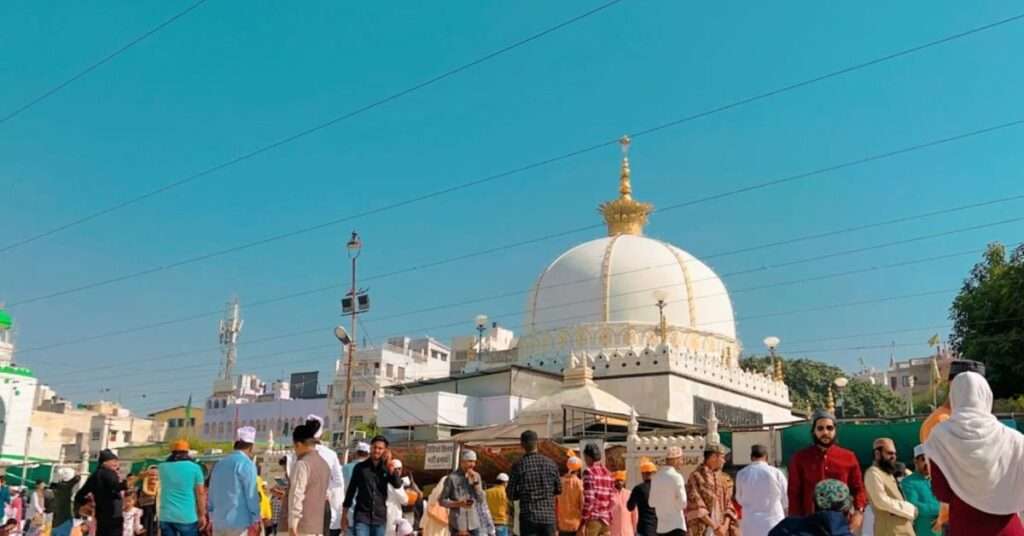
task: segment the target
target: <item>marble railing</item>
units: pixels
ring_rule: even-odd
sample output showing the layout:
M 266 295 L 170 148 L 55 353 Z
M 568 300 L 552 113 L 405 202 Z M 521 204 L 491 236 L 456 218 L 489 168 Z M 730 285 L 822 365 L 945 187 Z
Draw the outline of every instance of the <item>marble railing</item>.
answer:
M 595 379 L 615 375 L 652 373 L 672 371 L 705 383 L 740 392 L 778 404 L 790 405 L 789 391 L 784 382 L 777 381 L 768 375 L 741 369 L 729 358 L 720 354 L 682 349 L 668 345 L 659 345 L 658 347 L 628 348 L 595 352 L 574 352 L 579 357 L 585 357 L 588 363 L 594 370 Z M 542 358 L 534 357 L 523 362 L 528 366 L 561 373 L 564 366 L 563 361 L 557 358 Z

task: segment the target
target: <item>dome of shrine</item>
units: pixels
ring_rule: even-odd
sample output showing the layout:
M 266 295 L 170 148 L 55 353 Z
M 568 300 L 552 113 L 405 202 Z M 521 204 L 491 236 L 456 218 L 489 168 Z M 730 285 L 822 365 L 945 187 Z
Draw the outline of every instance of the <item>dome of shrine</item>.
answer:
M 653 206 L 633 200 L 628 157 L 624 156 L 620 178 L 619 198 L 601 205 L 600 210 L 608 227 L 608 236 L 577 245 L 561 255 L 540 274 L 528 298 L 524 326 L 528 333 L 596 323 L 624 323 L 656 325 L 660 323 L 659 300 L 668 327 L 736 339 L 732 304 L 725 285 L 712 269 L 689 253 L 671 244 L 641 235 Z M 623 148 L 628 148 L 629 138 L 623 138 Z

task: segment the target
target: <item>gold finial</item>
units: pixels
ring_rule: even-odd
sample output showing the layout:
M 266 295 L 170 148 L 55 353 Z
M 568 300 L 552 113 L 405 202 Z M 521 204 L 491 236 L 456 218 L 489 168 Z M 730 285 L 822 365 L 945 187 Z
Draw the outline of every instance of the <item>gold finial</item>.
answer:
M 835 414 L 836 406 L 834 395 L 831 384 L 828 387 L 827 409 L 830 413 Z
M 628 135 L 624 135 L 619 141 L 623 155 L 620 172 L 620 185 L 619 189 L 620 195 L 620 199 L 632 199 L 632 191 L 630 179 L 630 168 L 628 154 L 631 141 Z
M 635 201 L 632 197 L 631 173 L 628 155 L 631 142 L 629 136 L 624 136 L 618 140 L 623 154 L 620 172 L 619 197 L 618 199 L 601 204 L 599 208 L 606 222 L 609 236 L 624 234 L 641 235 L 650 213 L 653 209 L 652 204 Z
M 778 382 L 784 382 L 784 371 L 783 364 L 781 359 L 776 358 L 773 367 L 773 379 Z

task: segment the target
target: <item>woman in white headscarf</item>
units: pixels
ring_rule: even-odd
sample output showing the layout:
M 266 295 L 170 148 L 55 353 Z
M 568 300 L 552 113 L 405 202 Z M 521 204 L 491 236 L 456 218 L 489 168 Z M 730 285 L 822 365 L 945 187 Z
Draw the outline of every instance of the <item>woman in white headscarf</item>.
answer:
M 933 490 L 938 500 L 950 504 L 950 520 L 948 536 L 1024 536 L 1024 528 L 1018 515 L 1024 508 L 1024 435 L 1000 423 L 992 413 L 993 395 L 984 377 L 974 371 L 958 374 L 951 384 L 949 397 L 952 410 L 950 419 L 937 425 L 924 445 L 924 451 L 932 463 L 931 473 Z

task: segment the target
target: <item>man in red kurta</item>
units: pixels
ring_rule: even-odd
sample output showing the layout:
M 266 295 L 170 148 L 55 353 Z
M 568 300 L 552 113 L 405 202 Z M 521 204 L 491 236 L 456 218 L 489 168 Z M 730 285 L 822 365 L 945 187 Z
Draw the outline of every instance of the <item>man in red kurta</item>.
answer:
M 790 462 L 788 480 L 789 516 L 809 516 L 815 512 L 814 489 L 818 482 L 828 479 L 839 480 L 848 486 L 854 501 L 854 508 L 851 515 L 851 526 L 856 532 L 863 520 L 863 514 L 867 501 L 860 465 L 854 453 L 836 445 L 837 425 L 835 417 L 827 411 L 819 410 L 812 415 L 811 425 L 814 444 L 796 453 Z

